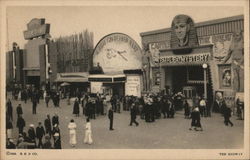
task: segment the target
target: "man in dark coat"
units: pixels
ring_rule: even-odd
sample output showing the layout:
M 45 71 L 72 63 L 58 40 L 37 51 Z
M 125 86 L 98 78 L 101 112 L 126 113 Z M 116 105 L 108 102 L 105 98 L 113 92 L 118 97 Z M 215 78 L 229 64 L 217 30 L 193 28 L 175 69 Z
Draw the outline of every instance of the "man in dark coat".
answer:
M 52 118 L 52 123 L 53 127 L 55 124 L 59 125 L 59 118 L 57 114 L 55 114 Z
M 45 134 L 44 128 L 43 127 L 41 123 L 42 122 L 39 122 L 37 127 L 36 130 L 36 137 L 37 137 L 39 141 L 38 144 L 38 148 L 41 148 L 43 146 L 42 139 Z
M 19 134 L 23 134 L 23 129 L 25 126 L 25 121 L 22 117 L 22 115 L 20 115 L 17 119 L 17 124 L 16 125 L 19 130 Z
M 88 99 L 86 105 L 86 109 L 85 116 L 87 116 L 90 120 L 91 116 L 91 103 L 90 99 Z
M 231 107 L 230 109 L 225 103 L 224 106 L 225 104 L 224 113 L 224 123 L 227 127 L 228 126 L 228 122 L 231 126 L 232 128 L 233 124 L 230 120 L 232 109 L 231 111 Z
M 23 92 L 23 99 L 26 104 L 27 100 L 28 94 L 26 88 Z
M 134 102 L 131 107 L 130 114 L 131 115 L 130 126 L 132 126 L 132 123 L 135 123 L 137 127 L 139 124 L 136 120 L 136 113 L 137 115 L 136 110 Z
M 35 114 L 36 114 L 37 100 L 37 98 L 33 98 L 32 103 L 32 113 Z
M 109 130 L 114 130 L 113 127 L 113 112 L 112 108 L 110 108 L 108 113 L 108 117 L 110 121 L 110 125 Z
M 46 134 L 49 134 L 51 137 L 51 131 L 52 129 L 50 117 L 48 114 L 47 117 L 44 121 L 44 123 Z
M 6 112 L 7 110 L 7 116 L 11 119 L 9 120 L 13 121 L 13 109 L 12 104 L 9 98 L 7 103 L 6 104 L 7 108 Z
M 23 114 L 23 113 L 22 109 L 21 104 L 19 104 L 16 109 L 17 114 L 17 118 L 18 117 Z

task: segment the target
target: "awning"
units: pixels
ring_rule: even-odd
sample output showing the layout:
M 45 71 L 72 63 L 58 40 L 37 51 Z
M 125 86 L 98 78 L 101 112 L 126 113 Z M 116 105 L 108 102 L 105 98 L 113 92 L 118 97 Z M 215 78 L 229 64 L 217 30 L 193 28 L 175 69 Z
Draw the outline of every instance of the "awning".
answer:
M 57 73 L 57 77 L 55 81 L 58 82 L 88 82 L 88 74 L 89 76 L 88 72 L 74 72 L 72 73 Z
M 126 75 L 122 74 L 96 74 L 94 75 L 89 75 L 88 81 L 93 82 L 108 82 L 112 83 L 117 82 L 125 82 L 126 80 Z

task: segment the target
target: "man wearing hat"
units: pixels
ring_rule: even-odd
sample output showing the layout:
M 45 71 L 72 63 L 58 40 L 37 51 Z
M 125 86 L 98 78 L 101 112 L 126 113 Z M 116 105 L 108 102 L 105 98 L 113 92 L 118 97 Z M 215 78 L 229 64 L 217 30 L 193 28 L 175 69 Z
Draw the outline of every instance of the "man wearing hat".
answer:
M 55 112 L 55 114 L 52 118 L 52 124 L 54 127 L 55 124 L 59 125 L 59 118 L 57 114 Z

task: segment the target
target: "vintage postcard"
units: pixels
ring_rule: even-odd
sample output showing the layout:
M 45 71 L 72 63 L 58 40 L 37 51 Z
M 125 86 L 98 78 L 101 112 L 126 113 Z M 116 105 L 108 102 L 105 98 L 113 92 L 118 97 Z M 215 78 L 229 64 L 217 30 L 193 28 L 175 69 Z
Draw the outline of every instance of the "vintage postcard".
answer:
M 96 1 L 17 1 L 7 0 L 1 2 L 1 132 L 1 160 L 50 159 L 174 159 L 249 159 L 249 58 L 249 1 L 245 0 L 205 1 L 153 1 L 149 0 L 113 1 L 100 0 Z

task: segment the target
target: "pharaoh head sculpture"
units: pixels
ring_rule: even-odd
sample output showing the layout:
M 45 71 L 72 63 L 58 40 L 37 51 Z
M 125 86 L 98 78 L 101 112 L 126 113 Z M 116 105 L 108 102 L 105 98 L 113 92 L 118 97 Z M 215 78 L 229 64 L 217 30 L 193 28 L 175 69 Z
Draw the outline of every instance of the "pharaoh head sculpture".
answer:
M 171 25 L 172 30 L 171 39 L 171 48 L 178 48 L 183 47 L 199 45 L 198 44 L 197 36 L 193 21 L 189 16 L 185 15 L 178 15 L 176 16 L 175 16 L 172 22 L 172 27 Z

